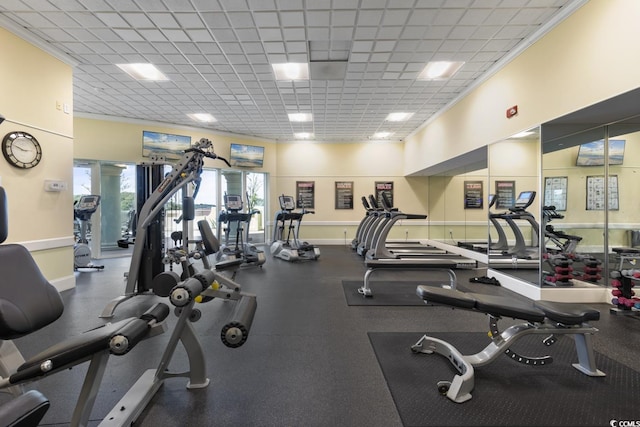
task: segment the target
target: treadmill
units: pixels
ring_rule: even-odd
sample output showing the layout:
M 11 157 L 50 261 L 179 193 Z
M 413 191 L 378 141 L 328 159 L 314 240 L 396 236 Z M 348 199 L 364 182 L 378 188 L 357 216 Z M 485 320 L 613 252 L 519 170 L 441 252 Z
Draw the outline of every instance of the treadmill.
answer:
M 519 195 L 514 205 L 508 211 L 503 213 L 491 214 L 490 218 L 497 229 L 501 229 L 497 220 L 502 219 L 508 224 L 514 235 L 515 239 L 515 244 L 509 247 L 506 241 L 506 237 L 499 233 L 500 237 L 498 243 L 490 248 L 489 255 L 490 259 L 489 263 L 492 268 L 539 268 L 539 225 L 534 216 L 526 210 L 531 205 L 535 199 L 536 191 L 523 191 Z M 533 233 L 532 240 L 536 246 L 527 246 L 521 229 L 516 222 L 516 220 L 522 220 L 527 221 L 530 225 Z
M 365 253 L 365 258 L 370 259 L 397 258 L 406 258 L 423 257 L 427 255 L 434 255 L 440 257 L 445 256 L 460 256 L 453 254 L 448 254 L 445 250 L 421 244 L 420 242 L 412 243 L 401 243 L 389 242 L 387 239 L 389 232 L 396 223 L 401 220 L 422 219 L 426 219 L 428 215 L 420 214 L 409 214 L 401 212 L 396 208 L 392 207 L 388 198 L 385 194 L 382 194 L 382 201 L 384 212 L 373 233 L 371 246 Z
M 498 235 L 498 242 L 492 242 L 490 232 L 488 235 L 488 241 L 481 242 L 475 241 L 459 241 L 457 246 L 470 250 L 482 253 L 487 254 L 489 249 L 496 249 L 500 247 L 507 249 L 508 247 L 506 235 L 503 228 L 490 211 L 489 214 L 489 220 L 494 226 Z M 495 205 L 497 198 L 495 194 L 489 194 L 488 199 L 488 208 L 490 209 Z

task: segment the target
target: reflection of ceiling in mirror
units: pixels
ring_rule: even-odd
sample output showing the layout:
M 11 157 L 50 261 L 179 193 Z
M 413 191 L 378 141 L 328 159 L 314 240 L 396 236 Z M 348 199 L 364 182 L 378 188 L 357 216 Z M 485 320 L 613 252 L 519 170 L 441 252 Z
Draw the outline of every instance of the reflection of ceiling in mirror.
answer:
M 547 153 L 604 138 L 603 125 L 616 124 L 611 129 L 610 137 L 626 134 L 640 130 L 640 89 L 635 89 L 618 96 L 542 124 L 543 153 Z
M 540 131 L 538 126 L 533 128 L 517 133 L 513 135 L 509 138 L 507 139 L 529 140 L 538 140 L 540 135 Z

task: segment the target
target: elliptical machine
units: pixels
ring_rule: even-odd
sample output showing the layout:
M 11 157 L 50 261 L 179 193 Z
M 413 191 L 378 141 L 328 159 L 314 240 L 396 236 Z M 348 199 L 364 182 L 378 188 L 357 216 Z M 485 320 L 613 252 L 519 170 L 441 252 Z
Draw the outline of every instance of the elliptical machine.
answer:
M 241 212 L 243 208 L 243 203 L 241 195 L 229 195 L 225 193 L 223 198 L 225 210 L 221 211 L 218 217 L 218 236 L 223 237 L 224 244 L 217 253 L 217 260 L 236 259 L 242 259 L 247 264 L 262 266 L 266 261 L 264 251 L 249 243 L 250 237 L 249 229 L 251 220 L 253 215 L 260 211 L 251 209 L 247 212 Z M 235 231 L 235 239 L 231 237 L 232 231 Z M 222 224 L 227 225 L 221 230 Z
M 88 244 L 88 229 L 91 217 L 96 211 L 100 202 L 101 196 L 97 195 L 83 195 L 74 205 L 74 220 L 77 220 L 79 224 L 79 235 L 76 243 L 74 246 L 74 270 L 81 268 L 85 268 L 101 270 L 104 269 L 104 265 L 97 265 L 92 263 L 91 258 L 91 250 Z
M 283 195 L 279 196 L 279 201 L 281 210 L 276 212 L 273 238 L 270 250 L 272 256 L 280 258 L 287 261 L 296 261 L 300 259 L 311 260 L 317 260 L 320 256 L 320 249 L 306 242 L 299 242 L 299 230 L 303 216 L 306 214 L 313 214 L 313 211 L 302 208 L 300 212 L 292 212 L 295 208 L 295 203 L 292 196 L 287 196 Z M 288 227 L 286 240 L 283 239 L 284 231 Z

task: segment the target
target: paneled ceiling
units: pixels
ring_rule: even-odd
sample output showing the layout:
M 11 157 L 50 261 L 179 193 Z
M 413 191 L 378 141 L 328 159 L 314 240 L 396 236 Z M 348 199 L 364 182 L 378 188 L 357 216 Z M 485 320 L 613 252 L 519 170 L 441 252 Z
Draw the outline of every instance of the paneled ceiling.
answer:
M 280 141 L 295 140 L 295 133 L 308 132 L 318 141 L 346 142 L 370 140 L 376 132 L 390 132 L 389 140 L 402 140 L 501 67 L 504 63 L 583 4 L 583 0 L 1 0 L 0 25 L 24 37 L 73 65 L 73 112 L 198 127 Z M 276 81 L 271 64 L 287 62 L 311 62 L 312 66 L 337 67 L 338 75 L 330 73 L 302 81 Z M 465 61 L 460 71 L 447 81 L 425 81 L 416 79 L 428 61 Z M 170 78 L 166 82 L 139 82 L 120 70 L 115 64 L 151 62 Z M 192 113 L 211 113 L 218 121 L 201 125 L 187 115 Z M 403 123 L 384 120 L 390 112 L 411 112 L 411 118 Z M 313 121 L 304 123 L 289 122 L 288 113 L 312 113 Z

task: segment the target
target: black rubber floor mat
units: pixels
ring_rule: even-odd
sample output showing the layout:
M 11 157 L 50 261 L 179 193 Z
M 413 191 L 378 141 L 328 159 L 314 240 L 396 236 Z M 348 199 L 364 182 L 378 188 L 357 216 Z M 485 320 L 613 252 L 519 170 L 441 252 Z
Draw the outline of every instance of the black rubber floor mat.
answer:
M 369 286 L 373 294 L 371 297 L 365 297 L 358 292 L 358 288 L 363 287 L 363 281 L 351 281 L 343 280 L 342 282 L 346 300 L 349 306 L 425 306 L 424 301 L 416 295 L 416 289 L 418 285 L 426 285 L 441 286 L 441 283 L 424 281 L 372 281 Z
M 588 377 L 570 366 L 577 360 L 573 339 L 563 335 L 552 347 L 545 347 L 541 342 L 542 336 L 527 336 L 514 343 L 513 350 L 529 356 L 553 355 L 554 363 L 543 366 L 527 366 L 510 360 L 506 355 L 495 360 L 491 364 L 475 369 L 475 385 L 471 400 L 458 404 L 439 394 L 436 383 L 441 380 L 452 380 L 456 372 L 447 358 L 437 354 L 415 354 L 409 349 L 424 333 L 383 333 L 369 332 L 369 337 L 404 426 L 599 426 L 610 425 L 611 420 L 637 420 L 639 414 L 637 404 L 640 398 L 640 373 L 598 353 L 596 359 L 598 369 L 606 373 L 606 377 Z M 432 333 L 428 335 L 449 341 L 465 354 L 475 353 L 483 349 L 489 341 L 485 333 Z

